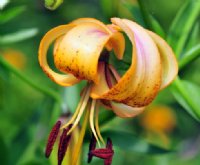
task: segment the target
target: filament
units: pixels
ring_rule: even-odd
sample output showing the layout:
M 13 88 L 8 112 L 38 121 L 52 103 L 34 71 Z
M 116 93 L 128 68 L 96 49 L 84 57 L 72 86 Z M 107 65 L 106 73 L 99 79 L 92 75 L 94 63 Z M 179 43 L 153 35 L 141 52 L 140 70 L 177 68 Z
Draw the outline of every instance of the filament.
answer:
M 73 152 L 72 161 L 72 165 L 77 165 L 77 163 L 80 152 L 81 147 L 83 142 L 83 138 L 84 138 L 87 125 L 89 116 L 89 112 L 90 112 L 89 110 L 90 106 L 90 102 L 87 106 L 87 107 L 83 123 L 80 134 L 78 141 L 75 146 L 76 146 L 76 147 Z
M 95 128 L 98 136 L 103 144 L 105 144 L 103 137 L 101 135 L 99 127 L 99 117 L 98 119 L 99 113 L 99 102 L 97 102 L 96 106 L 95 119 Z
M 74 122 L 72 127 L 67 134 L 70 134 L 74 129 L 77 125 L 80 120 L 81 117 L 88 103 L 88 102 L 90 95 L 89 96 L 90 92 L 90 88 L 88 88 L 85 96 L 82 104 L 79 111 L 77 116 Z
M 92 102 L 90 112 L 90 120 L 89 118 L 90 122 L 90 127 L 96 140 L 97 140 L 99 147 L 100 145 L 100 143 L 97 135 L 94 127 L 94 123 L 93 119 L 94 117 L 94 113 L 96 102 L 97 101 L 93 99 Z
M 73 123 L 77 116 L 79 112 L 85 98 L 87 91 L 87 86 L 85 90 L 84 88 L 83 95 L 80 100 L 76 109 L 75 112 L 71 118 L 67 123 L 68 124 L 63 125 L 61 128 L 61 129 L 65 128 L 71 124 Z

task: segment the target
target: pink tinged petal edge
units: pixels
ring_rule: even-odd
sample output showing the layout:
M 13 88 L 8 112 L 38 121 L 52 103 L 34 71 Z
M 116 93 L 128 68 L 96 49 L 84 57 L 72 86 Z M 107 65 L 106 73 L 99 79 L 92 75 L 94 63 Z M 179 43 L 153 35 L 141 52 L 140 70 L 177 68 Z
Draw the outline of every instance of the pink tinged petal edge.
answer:
M 126 105 L 122 103 L 113 102 L 111 101 L 110 103 L 112 107 L 112 109 L 117 115 L 118 116 L 122 118 L 130 118 L 135 116 L 143 112 L 143 111 L 145 107 L 133 107 Z
M 162 63 L 162 79 L 161 90 L 168 86 L 175 78 L 178 73 L 178 64 L 176 58 L 172 49 L 168 44 L 166 41 L 156 34 L 150 31 L 147 31 L 156 44 L 158 48 L 160 55 Z
M 143 50 L 142 51 L 144 57 L 143 59 L 145 62 L 145 80 L 141 89 L 140 95 L 142 97 L 141 95 L 145 95 L 145 93 L 149 91 L 149 94 L 147 94 L 148 99 L 152 99 L 156 96 L 151 96 L 151 91 L 155 92 L 155 94 L 157 93 L 160 88 L 161 82 L 161 62 L 159 53 L 158 49 L 156 45 L 152 39 L 146 31 L 146 30 L 137 24 L 131 21 L 123 19 L 123 22 L 134 32 L 135 36 L 135 40 L 137 45 L 137 49 Z M 144 100 L 145 102 L 145 97 Z

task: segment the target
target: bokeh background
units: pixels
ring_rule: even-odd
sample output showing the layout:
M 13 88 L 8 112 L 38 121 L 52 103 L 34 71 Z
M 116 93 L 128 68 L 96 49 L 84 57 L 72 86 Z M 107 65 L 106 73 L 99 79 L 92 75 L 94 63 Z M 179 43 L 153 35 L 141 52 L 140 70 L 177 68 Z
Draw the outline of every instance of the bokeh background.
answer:
M 142 5 L 136 0 L 66 0 L 55 10 L 50 10 L 45 7 L 43 0 L 10 0 L 7 5 L 3 5 L 4 0 L 0 0 L 0 113 L 0 165 L 46 165 L 55 164 L 56 158 L 52 156 L 49 160 L 44 157 L 44 150 L 49 131 L 52 126 L 61 115 L 74 111 L 79 99 L 79 93 L 81 89 L 81 84 L 68 88 L 61 87 L 52 82 L 43 72 L 39 66 L 37 57 L 39 44 L 42 37 L 47 31 L 56 26 L 62 24 L 66 24 L 77 18 L 84 17 L 94 17 L 108 24 L 111 17 L 115 17 L 128 18 L 134 20 L 143 26 L 152 30 L 160 28 L 152 28 L 145 18 L 145 13 L 143 9 L 148 12 L 146 16 L 151 15 L 159 24 L 162 28 L 159 34 L 164 36 L 169 33 L 174 19 L 185 4 L 194 3 L 188 8 L 184 8 L 185 12 L 185 19 L 180 24 L 173 25 L 177 31 L 182 29 L 188 25 L 187 20 L 192 11 L 196 10 L 195 18 L 189 22 L 191 27 L 189 31 L 184 31 L 177 34 L 181 36 L 188 34 L 180 51 L 180 57 L 192 49 L 197 47 L 197 52 L 195 58 L 182 68 L 179 73 L 180 77 L 190 83 L 195 83 L 195 87 L 187 87 L 185 93 L 186 99 L 186 103 L 184 101 L 173 86 L 166 89 L 160 93 L 156 99 L 147 109 L 143 114 L 133 119 L 121 119 L 115 116 L 112 112 L 102 109 L 102 114 L 100 114 L 100 121 L 102 133 L 104 137 L 111 136 L 114 142 L 115 154 L 113 160 L 113 165 L 131 165 L 135 164 L 140 165 L 200 165 L 200 129 L 199 118 L 191 114 L 187 104 L 194 105 L 193 100 L 196 104 L 195 112 L 200 112 L 200 59 L 198 59 L 200 38 L 199 28 L 200 22 L 199 10 L 200 0 L 147 0 Z M 90 132 L 87 132 L 82 152 L 81 161 L 81 165 L 86 164 Z M 103 161 L 95 158 L 91 164 L 103 164 Z M 127 69 L 127 64 L 122 62 L 119 69 Z M 49 62 L 53 67 L 53 61 L 50 54 Z M 132 53 L 128 49 L 127 54 Z

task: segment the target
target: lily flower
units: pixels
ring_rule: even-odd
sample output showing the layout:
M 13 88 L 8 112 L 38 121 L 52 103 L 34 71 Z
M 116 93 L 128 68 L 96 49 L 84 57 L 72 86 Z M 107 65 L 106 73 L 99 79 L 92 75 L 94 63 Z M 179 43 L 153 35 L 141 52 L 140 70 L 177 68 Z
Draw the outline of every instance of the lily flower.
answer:
M 73 116 L 66 124 L 58 129 L 61 131 L 67 129 L 64 134 L 68 137 L 75 128 L 76 128 L 85 110 L 86 112 L 83 124 L 88 121 L 93 134 L 100 146 L 100 141 L 105 144 L 99 130 L 98 119 L 99 105 L 102 105 L 110 109 L 118 116 L 123 118 L 136 116 L 142 112 L 146 106 L 152 102 L 160 90 L 164 88 L 170 84 L 176 76 L 178 71 L 177 62 L 173 52 L 169 45 L 160 37 L 154 33 L 145 29 L 131 20 L 116 18 L 111 19 L 112 24 L 106 25 L 96 19 L 90 18 L 80 18 L 66 25 L 62 25 L 54 28 L 48 32 L 46 34 L 41 41 L 39 49 L 39 61 L 40 65 L 49 78 L 61 86 L 70 86 L 80 82 L 82 79 L 88 82 L 81 95 L 81 99 Z M 109 52 L 114 51 L 116 57 L 119 61 L 123 59 L 125 44 L 124 33 L 128 37 L 132 45 L 132 60 L 129 68 L 122 76 L 109 62 Z M 53 71 L 49 66 L 47 60 L 47 50 L 54 40 L 54 61 L 56 68 L 63 74 Z M 82 145 L 86 125 L 82 127 L 77 149 Z M 80 148 L 74 155 L 74 163 L 76 160 L 77 154 L 79 154 Z M 94 156 L 99 154 L 92 153 Z

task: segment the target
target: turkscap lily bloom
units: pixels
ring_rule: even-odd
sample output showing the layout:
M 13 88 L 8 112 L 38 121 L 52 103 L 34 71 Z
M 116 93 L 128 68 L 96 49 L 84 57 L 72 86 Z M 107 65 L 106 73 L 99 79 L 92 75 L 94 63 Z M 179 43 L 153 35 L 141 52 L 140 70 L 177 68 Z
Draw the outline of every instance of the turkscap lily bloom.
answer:
M 44 36 L 40 44 L 39 51 L 39 62 L 43 70 L 53 81 L 62 86 L 70 86 L 80 82 L 82 80 L 86 80 L 88 83 L 81 94 L 81 98 L 76 111 L 70 121 L 60 128 L 60 130 L 66 130 L 67 137 L 72 132 L 79 122 L 82 115 L 85 109 L 87 110 L 84 120 L 88 119 L 94 136 L 99 144 L 99 139 L 104 143 L 99 130 L 98 121 L 98 109 L 99 105 L 103 105 L 114 112 L 117 116 L 125 118 L 128 117 L 134 117 L 143 111 L 146 106 L 152 102 L 160 90 L 164 88 L 171 83 L 177 74 L 178 70 L 177 63 L 173 52 L 169 45 L 160 37 L 154 33 L 145 29 L 136 23 L 127 19 L 113 18 L 111 20 L 112 24 L 106 25 L 96 19 L 88 18 L 80 18 L 66 25 L 62 25 L 52 29 Z M 125 44 L 124 34 L 127 36 L 132 44 L 132 60 L 129 68 L 122 76 L 109 62 L 109 52 L 113 51 L 119 61 L 123 59 Z M 54 71 L 50 68 L 47 62 L 47 51 L 50 45 L 54 40 L 54 62 L 56 67 L 62 74 Z M 95 152 L 90 152 L 94 154 L 99 155 Z

